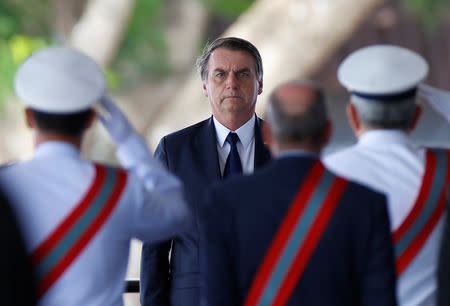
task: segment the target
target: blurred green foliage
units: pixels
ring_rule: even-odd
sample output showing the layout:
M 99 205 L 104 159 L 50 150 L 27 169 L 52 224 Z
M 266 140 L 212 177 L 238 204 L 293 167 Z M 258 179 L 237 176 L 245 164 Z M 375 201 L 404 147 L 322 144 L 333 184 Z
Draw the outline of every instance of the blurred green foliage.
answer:
M 14 74 L 19 64 L 30 54 L 34 51 L 44 47 L 48 44 L 45 39 L 39 37 L 35 38 L 29 36 L 19 35 L 14 35 L 6 39 L 0 38 L 0 106 L 1 106 L 6 95 L 12 91 Z
M 158 78 L 165 77 L 171 73 L 172 69 L 168 53 L 168 45 L 165 36 L 165 25 L 164 18 L 170 18 L 170 12 L 166 11 L 168 7 L 164 0 L 137 0 L 132 19 L 125 33 L 127 33 L 112 67 L 121 77 L 121 86 L 127 86 L 134 83 L 143 77 Z M 231 21 L 237 17 L 252 4 L 255 0 L 197 0 L 203 2 L 211 12 L 228 19 Z
M 133 17 L 126 31 L 126 35 L 115 60 L 112 68 L 122 76 L 121 80 L 127 80 L 128 83 L 123 85 L 127 85 L 134 82 L 143 76 L 158 77 L 166 76 L 170 71 L 170 66 L 168 54 L 168 46 L 165 39 L 164 26 L 164 0 L 138 0 L 134 12 Z
M 168 48 L 165 36 L 165 18 L 170 18 L 167 2 L 163 0 L 136 0 L 136 6 L 119 51 L 118 55 L 111 66 L 111 70 L 104 71 L 110 88 L 116 88 L 126 86 L 135 82 L 143 77 L 166 77 L 171 71 L 171 65 L 169 61 Z M 14 73 L 19 63 L 32 52 L 52 43 L 54 33 L 54 18 L 53 6 L 55 2 L 50 0 L 0 0 L 0 107 L 6 95 L 11 92 Z M 404 5 L 417 13 L 428 28 L 436 27 L 449 11 L 449 0 L 401 0 Z M 256 0 L 198 0 L 206 6 L 213 16 L 220 16 L 230 23 L 253 4 Z
M 211 12 L 215 14 L 229 19 L 233 19 L 237 17 L 250 7 L 254 2 L 254 0 L 201 0 L 208 8 Z
M 30 2 L 25 0 L 1 0 L 0 5 L 0 108 L 3 104 L 6 96 L 11 93 L 13 86 L 13 80 L 14 74 L 18 66 L 30 53 L 47 45 L 50 32 L 48 1 L 43 0 Z
M 427 29 L 432 30 L 436 28 L 440 23 L 445 16 L 449 12 L 450 6 L 450 0 L 403 0 L 404 5 L 408 8 L 416 12 L 420 17 L 422 22 Z
M 0 0 L 0 39 L 6 39 L 17 34 L 21 34 L 36 37 L 36 36 L 47 37 L 51 34 L 52 23 L 51 12 L 52 12 L 50 0 L 38 0 L 34 1 L 24 0 Z

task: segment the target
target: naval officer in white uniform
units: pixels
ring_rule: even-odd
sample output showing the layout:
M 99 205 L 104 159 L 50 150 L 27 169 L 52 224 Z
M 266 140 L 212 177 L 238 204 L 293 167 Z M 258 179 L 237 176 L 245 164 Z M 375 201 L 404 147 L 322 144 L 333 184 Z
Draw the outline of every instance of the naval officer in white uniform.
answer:
M 168 239 L 183 231 L 187 224 L 188 212 L 182 194 L 182 186 L 179 180 L 169 173 L 154 159 L 137 133 L 123 122 L 115 125 L 107 114 L 101 118 L 114 140 L 119 143 L 131 142 L 141 150 L 139 155 L 127 156 L 127 165 L 132 171 L 106 166 L 83 159 L 79 154 L 84 132 L 96 117 L 92 107 L 99 101 L 104 101 L 105 81 L 101 69 L 86 55 L 69 48 L 48 48 L 39 51 L 27 58 L 18 69 L 15 79 L 15 92 L 26 106 L 25 113 L 27 122 L 34 134 L 34 152 L 31 159 L 0 168 L 0 182 L 11 202 L 25 240 L 26 247 L 32 259 L 40 305 L 68 306 L 93 305 L 121 305 L 130 241 L 134 237 L 146 241 L 158 241 Z
M 434 306 L 437 286 L 436 279 L 438 251 L 443 229 L 445 204 L 442 199 L 444 186 L 449 172 L 448 159 L 450 155 L 444 149 L 437 155 L 439 171 L 431 167 L 437 156 L 430 154 L 430 171 L 425 177 L 427 156 L 426 149 L 417 147 L 410 139 L 409 134 L 414 128 L 421 114 L 421 107 L 416 103 L 417 89 L 428 73 L 428 65 L 420 55 L 408 49 L 389 45 L 376 45 L 363 48 L 352 53 L 342 62 L 338 70 L 338 79 L 350 92 L 350 101 L 347 107 L 347 114 L 352 128 L 358 139 L 357 144 L 324 158 L 325 165 L 339 175 L 358 181 L 386 194 L 388 198 L 388 207 L 396 252 L 397 276 L 397 294 L 399 305 L 418 306 Z

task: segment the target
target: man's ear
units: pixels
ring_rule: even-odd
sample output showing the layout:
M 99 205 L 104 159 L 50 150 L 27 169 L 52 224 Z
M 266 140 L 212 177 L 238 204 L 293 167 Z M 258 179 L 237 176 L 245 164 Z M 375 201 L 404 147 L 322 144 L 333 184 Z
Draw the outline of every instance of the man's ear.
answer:
M 208 97 L 208 93 L 206 84 L 207 83 L 203 82 L 203 87 L 202 85 L 203 91 L 203 93 L 205 97 Z
M 360 134 L 362 127 L 361 122 L 358 115 L 356 108 L 350 103 L 348 103 L 346 109 L 347 116 L 349 120 L 350 125 L 354 132 L 357 136 Z
M 325 128 L 323 140 L 322 145 L 322 147 L 326 146 L 329 142 L 331 138 L 333 130 L 333 126 L 331 121 L 329 120 L 328 120 Z
M 92 109 L 89 115 L 89 117 L 86 123 L 85 129 L 87 129 L 91 127 L 94 121 L 97 116 L 97 113 Z
M 263 141 L 266 146 L 269 147 L 273 144 L 273 135 L 269 125 L 265 120 L 262 125 L 262 131 Z
M 423 109 L 421 105 L 417 105 L 416 108 L 413 120 L 410 127 L 410 131 L 413 131 L 416 127 L 421 116 L 423 111 Z
M 25 119 L 26 123 L 29 128 L 35 128 L 36 126 L 36 124 L 33 116 L 33 112 L 30 108 L 26 108 L 25 111 Z
M 259 85 L 258 90 L 258 95 L 260 95 L 263 91 L 263 81 L 261 80 L 259 81 L 258 82 L 258 87 Z

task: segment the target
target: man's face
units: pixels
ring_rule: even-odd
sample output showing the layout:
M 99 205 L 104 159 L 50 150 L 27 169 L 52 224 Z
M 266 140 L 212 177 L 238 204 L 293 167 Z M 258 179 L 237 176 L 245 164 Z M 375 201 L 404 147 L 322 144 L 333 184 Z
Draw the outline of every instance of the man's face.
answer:
M 257 81 L 255 61 L 251 54 L 245 51 L 236 51 L 223 48 L 218 48 L 211 53 L 208 64 L 208 73 L 206 83 L 203 83 L 203 91 L 205 96 L 209 99 L 211 106 L 213 115 L 223 124 L 229 120 L 244 119 L 243 123 L 249 120 L 254 113 L 257 97 L 262 91 L 262 81 Z

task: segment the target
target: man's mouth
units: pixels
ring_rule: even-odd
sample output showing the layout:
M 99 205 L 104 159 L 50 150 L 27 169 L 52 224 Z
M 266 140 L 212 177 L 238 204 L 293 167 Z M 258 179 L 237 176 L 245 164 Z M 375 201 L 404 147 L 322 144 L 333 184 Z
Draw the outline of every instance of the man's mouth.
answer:
M 226 96 L 225 95 L 224 100 L 229 99 L 242 99 L 242 97 L 237 95 L 228 95 L 230 96 Z

